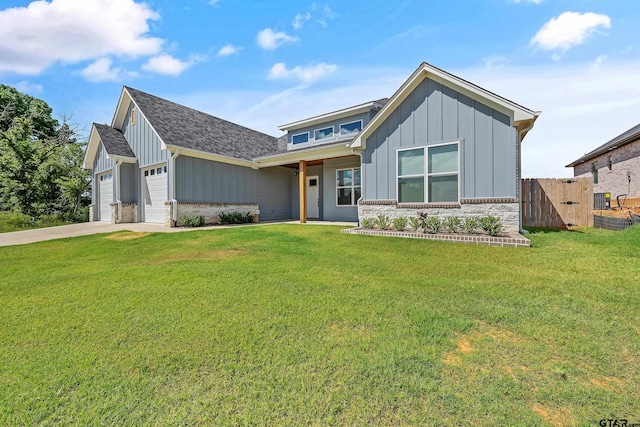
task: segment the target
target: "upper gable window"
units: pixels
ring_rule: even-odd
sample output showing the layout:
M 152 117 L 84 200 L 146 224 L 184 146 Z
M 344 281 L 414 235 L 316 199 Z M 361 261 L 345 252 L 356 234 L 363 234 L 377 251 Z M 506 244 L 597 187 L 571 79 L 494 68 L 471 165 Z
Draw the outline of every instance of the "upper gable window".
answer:
M 130 125 L 132 126 L 136 124 L 137 114 L 137 112 L 135 108 L 131 110 L 130 119 Z
M 326 127 L 328 128 L 319 129 L 314 131 L 314 137 L 316 141 L 333 137 L 333 127 Z
M 340 125 L 340 129 L 339 131 L 341 136 L 350 135 L 354 135 L 362 130 L 362 120 L 352 122 L 343 124 Z
M 291 140 L 292 144 L 296 144 L 305 143 L 309 141 L 309 132 L 304 132 L 306 133 L 302 133 L 293 135 Z

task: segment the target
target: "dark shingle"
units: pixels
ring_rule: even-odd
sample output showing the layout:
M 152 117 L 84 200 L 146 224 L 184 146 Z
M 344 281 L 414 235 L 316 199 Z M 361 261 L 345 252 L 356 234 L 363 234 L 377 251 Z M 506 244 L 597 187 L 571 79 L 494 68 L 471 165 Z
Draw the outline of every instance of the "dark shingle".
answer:
M 136 157 L 126 140 L 123 134 L 118 130 L 110 126 L 101 124 L 93 123 L 108 154 L 113 155 L 134 158 Z
M 617 136 L 611 140 L 566 166 L 567 167 L 573 167 L 579 164 L 596 157 L 614 148 L 625 144 L 631 142 L 636 139 L 640 138 L 640 124 L 639 124 Z
M 137 90 L 126 86 L 128 92 L 165 144 L 247 160 L 273 153 L 278 152 L 278 138 L 265 134 L 181 105 Z

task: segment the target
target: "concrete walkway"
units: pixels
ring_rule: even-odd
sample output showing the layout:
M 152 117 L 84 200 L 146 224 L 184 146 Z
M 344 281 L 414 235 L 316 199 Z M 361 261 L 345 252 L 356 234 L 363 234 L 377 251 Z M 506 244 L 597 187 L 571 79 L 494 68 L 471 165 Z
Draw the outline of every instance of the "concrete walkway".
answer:
M 103 233 L 108 233 L 126 230 L 134 232 L 158 232 L 167 233 L 217 229 L 222 229 L 243 226 L 262 226 L 276 223 L 299 224 L 299 221 L 287 221 L 283 222 L 265 222 L 254 224 L 220 226 L 221 225 L 195 228 L 176 227 L 172 228 L 160 224 L 140 223 L 113 224 L 100 222 L 84 223 L 53 227 L 35 229 L 5 233 L 0 233 L 0 246 L 6 246 L 19 245 L 51 240 Z M 335 222 L 311 221 L 306 224 L 315 225 L 335 225 L 348 226 L 352 227 L 357 225 L 357 223 L 347 222 Z

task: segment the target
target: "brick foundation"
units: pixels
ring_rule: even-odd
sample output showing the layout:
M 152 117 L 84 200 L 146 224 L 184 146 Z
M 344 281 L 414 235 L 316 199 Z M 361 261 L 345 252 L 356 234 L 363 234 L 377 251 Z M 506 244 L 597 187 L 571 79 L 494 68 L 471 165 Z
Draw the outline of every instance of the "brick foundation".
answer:
M 519 247 L 531 247 L 531 242 L 516 232 L 506 237 L 496 237 L 484 235 L 448 234 L 435 234 L 408 232 L 402 232 L 383 230 L 371 230 L 359 228 L 353 228 L 351 229 L 345 229 L 341 230 L 342 233 L 351 234 L 407 238 L 433 240 L 448 241 L 462 243 L 482 244 L 494 246 Z

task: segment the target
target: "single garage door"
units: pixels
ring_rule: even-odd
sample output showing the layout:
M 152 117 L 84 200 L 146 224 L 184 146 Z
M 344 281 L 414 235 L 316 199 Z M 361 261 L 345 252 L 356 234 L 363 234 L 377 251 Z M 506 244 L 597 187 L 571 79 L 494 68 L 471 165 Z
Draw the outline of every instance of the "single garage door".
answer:
M 165 203 L 168 197 L 167 182 L 167 170 L 166 166 L 161 166 L 143 170 L 143 188 L 144 210 L 144 221 L 152 223 L 165 223 Z
M 113 201 L 113 177 L 111 172 L 99 175 L 99 220 L 106 222 L 111 222 L 111 207 L 110 205 Z

